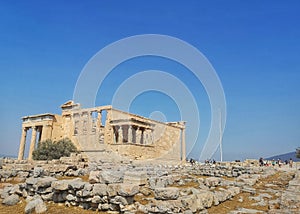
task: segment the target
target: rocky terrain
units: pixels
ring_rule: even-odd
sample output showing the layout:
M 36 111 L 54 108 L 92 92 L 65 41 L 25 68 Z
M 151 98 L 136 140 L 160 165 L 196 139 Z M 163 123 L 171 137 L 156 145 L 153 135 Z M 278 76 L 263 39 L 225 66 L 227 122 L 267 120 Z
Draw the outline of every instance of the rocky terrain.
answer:
M 119 213 L 228 213 L 234 214 L 241 213 L 300 213 L 300 179 L 299 170 L 285 166 L 281 168 L 275 167 L 259 167 L 255 161 L 250 161 L 239 163 L 218 163 L 214 165 L 202 164 L 197 163 L 193 165 L 188 163 L 179 165 L 140 164 L 131 162 L 123 163 L 88 163 L 83 161 L 82 157 L 74 155 L 70 158 L 63 158 L 59 160 L 34 162 L 7 160 L 2 161 L 0 172 L 0 192 L 1 200 L 0 213 L 7 213 L 21 208 L 23 213 L 56 213 L 55 209 L 59 210 L 66 209 L 72 211 L 69 213 L 76 213 L 75 209 L 82 213 L 84 208 L 86 212 Z

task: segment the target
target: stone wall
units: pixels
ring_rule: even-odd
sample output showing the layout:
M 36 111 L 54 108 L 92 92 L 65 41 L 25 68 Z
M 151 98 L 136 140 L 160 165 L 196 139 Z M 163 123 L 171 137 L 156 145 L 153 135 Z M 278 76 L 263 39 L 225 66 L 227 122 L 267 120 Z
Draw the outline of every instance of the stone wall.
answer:
M 14 171 L 10 168 L 13 163 L 4 163 L 0 174 L 2 181 L 9 181 L 4 172 L 15 171 L 10 176 L 18 176 L 22 175 L 24 179 L 21 183 L 14 185 L 9 185 L 0 191 L 1 197 L 6 202 L 21 197 L 26 198 L 28 202 L 27 209 L 34 209 L 35 207 L 31 204 L 37 204 L 42 203 L 44 208 L 46 206 L 45 202 L 49 201 L 53 201 L 57 203 L 63 203 L 67 206 L 78 206 L 85 209 L 123 213 L 204 213 L 207 208 L 217 205 L 231 198 L 242 191 L 249 192 L 254 190 L 250 187 L 254 185 L 261 176 L 267 176 L 275 172 L 272 168 L 268 169 L 246 166 L 242 164 L 237 165 L 233 163 L 210 165 L 197 164 L 193 165 L 188 164 L 184 165 L 145 165 L 130 163 L 115 165 L 111 163 L 92 163 L 88 166 L 82 166 L 82 168 L 69 168 L 75 164 L 67 164 L 70 159 L 66 159 L 64 164 L 62 159 L 60 163 L 61 165 L 57 162 L 56 166 L 47 166 L 54 164 L 36 163 L 36 167 L 30 168 L 27 163 L 20 164 L 15 164 Z M 76 176 L 85 174 L 89 174 L 88 181 L 81 178 L 59 180 L 59 176 L 76 175 Z M 77 163 L 81 163 L 79 158 Z M 34 203 L 29 201 L 39 201 Z M 227 179 L 232 177 L 236 179 Z

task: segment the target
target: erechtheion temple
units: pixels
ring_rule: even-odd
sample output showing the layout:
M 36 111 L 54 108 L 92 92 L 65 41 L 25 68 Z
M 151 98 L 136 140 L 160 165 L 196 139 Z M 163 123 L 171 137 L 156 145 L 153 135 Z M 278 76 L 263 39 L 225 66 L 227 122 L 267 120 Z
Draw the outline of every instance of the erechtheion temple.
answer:
M 100 159 L 105 157 L 103 151 L 112 151 L 109 157 L 116 158 L 117 156 L 134 160 L 155 160 L 178 161 L 185 160 L 185 122 L 172 122 L 164 123 L 115 109 L 110 106 L 104 106 L 89 108 L 81 108 L 80 104 L 69 101 L 61 106 L 62 111 L 61 115 L 48 113 L 36 115 L 26 116 L 22 118 L 22 133 L 18 157 L 19 160 L 23 160 L 26 141 L 27 133 L 31 128 L 31 136 L 29 150 L 28 159 L 32 161 L 32 154 L 38 142 L 49 139 L 56 141 L 65 138 L 70 138 L 79 151 L 88 155 L 86 156 Z

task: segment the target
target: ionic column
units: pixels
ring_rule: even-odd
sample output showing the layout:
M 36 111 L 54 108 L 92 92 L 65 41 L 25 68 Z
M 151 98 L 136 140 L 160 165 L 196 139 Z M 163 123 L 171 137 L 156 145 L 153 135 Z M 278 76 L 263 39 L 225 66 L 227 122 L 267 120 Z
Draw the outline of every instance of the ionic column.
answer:
M 22 160 L 24 157 L 24 153 L 26 140 L 27 132 L 27 128 L 22 128 L 22 133 L 20 143 L 19 151 L 18 156 L 18 160 Z
M 116 134 L 117 130 L 115 127 L 112 128 L 113 132 L 112 130 L 113 136 L 113 143 L 116 144 L 117 142 L 117 138 L 116 140 L 117 132 Z
M 141 130 L 138 128 L 137 127 L 136 134 L 136 143 L 139 144 L 141 143 Z
M 123 143 L 123 133 L 122 126 L 120 126 L 118 132 L 118 143 Z
M 33 126 L 32 129 L 32 134 L 30 147 L 29 151 L 28 160 L 32 160 L 32 154 L 34 150 L 35 146 L 36 140 L 37 131 L 35 126 Z
M 144 144 L 147 145 L 149 144 L 149 139 L 150 135 L 149 130 L 145 129 L 144 132 Z
M 132 143 L 133 138 L 132 133 L 132 128 L 129 124 L 128 131 L 128 143 Z
M 149 144 L 153 144 L 154 142 L 154 134 L 152 129 L 150 132 L 149 140 Z

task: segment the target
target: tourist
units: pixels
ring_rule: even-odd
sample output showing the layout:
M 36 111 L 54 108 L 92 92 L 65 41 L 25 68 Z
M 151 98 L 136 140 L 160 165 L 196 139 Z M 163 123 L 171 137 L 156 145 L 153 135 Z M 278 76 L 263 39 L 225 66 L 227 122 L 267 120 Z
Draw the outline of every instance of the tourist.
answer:
M 194 165 L 195 164 L 195 160 L 191 158 L 190 161 L 191 165 Z
M 279 168 L 281 168 L 282 162 L 280 158 L 278 160 L 278 164 Z
M 290 158 L 289 163 L 289 167 L 292 168 L 293 166 L 293 162 L 292 158 Z
M 273 168 L 274 167 L 276 163 L 276 162 L 273 158 L 272 163 Z
M 264 165 L 262 156 L 259 160 L 259 165 L 262 166 Z

